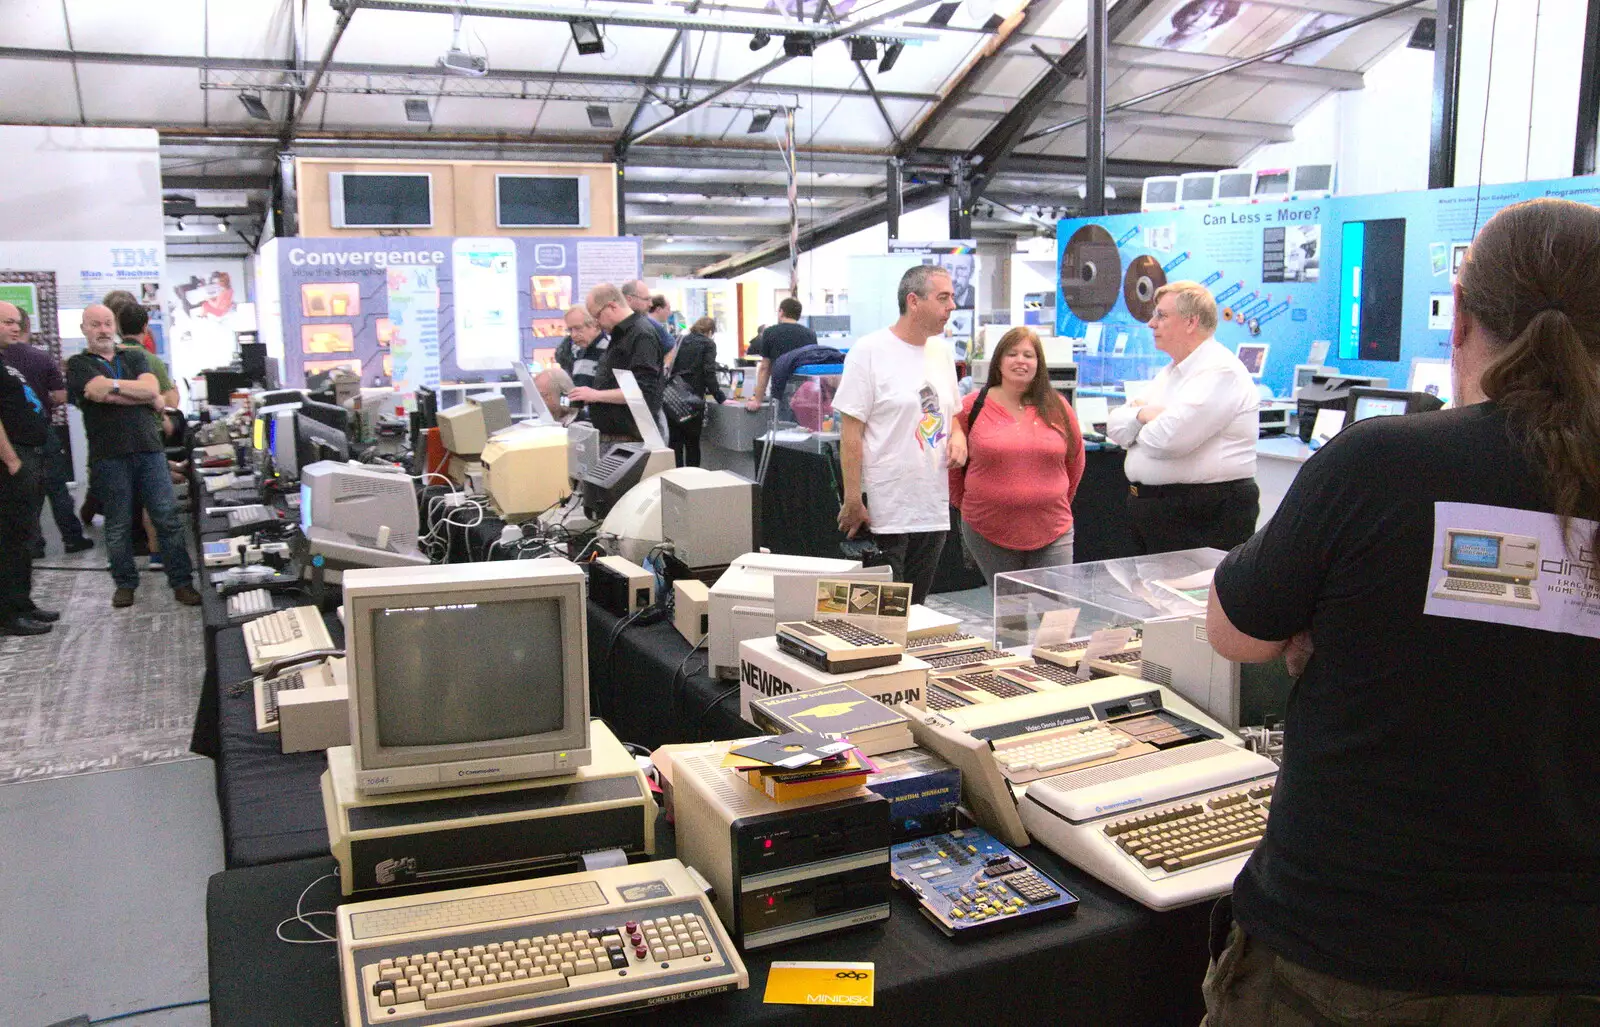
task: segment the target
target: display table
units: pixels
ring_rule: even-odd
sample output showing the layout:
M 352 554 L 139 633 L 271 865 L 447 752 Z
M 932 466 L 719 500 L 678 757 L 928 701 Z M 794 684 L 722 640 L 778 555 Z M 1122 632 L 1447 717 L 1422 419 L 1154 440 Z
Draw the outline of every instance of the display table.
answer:
M 743 957 L 751 979 L 747 990 L 672 1004 L 606 1021 L 662 1027 L 669 1025 L 913 1025 L 1034 1024 L 1148 1027 L 1192 1027 L 1204 1014 L 1199 987 L 1206 967 L 1209 902 L 1168 913 L 1154 913 L 1109 890 L 1034 847 L 1024 853 L 1081 899 L 1076 915 L 959 944 L 948 940 L 918 913 L 905 893 L 894 894 L 889 922 L 750 953 Z M 208 957 L 212 1023 L 218 1027 L 332 1027 L 343 1023 L 336 951 L 333 945 L 290 945 L 275 938 L 275 925 L 293 914 L 302 891 L 336 866 L 330 857 L 219 872 L 210 879 L 207 892 Z M 872 1011 L 763 1004 L 769 965 L 774 959 L 873 962 L 878 976 Z M 306 910 L 332 910 L 341 896 L 331 878 L 312 886 L 301 907 Z M 311 937 L 304 927 L 293 922 L 284 928 L 291 937 Z M 312 922 L 331 931 L 331 917 L 317 916 Z
M 754 728 L 740 719 L 737 682 L 713 678 L 703 673 L 705 662 L 704 650 L 687 659 L 691 646 L 667 620 L 646 624 L 634 623 L 616 633 L 622 620 L 591 601 L 588 605 L 588 638 L 592 716 L 603 717 L 619 739 L 654 749 L 662 744 L 743 737 L 756 733 Z
M 1258 528 L 1265 525 L 1276 511 L 1302 466 L 1315 452 L 1295 434 L 1260 439 L 1257 445 L 1257 481 L 1260 492 L 1260 512 L 1257 523 Z
M 218 751 L 215 757 L 217 799 L 223 827 L 225 866 L 239 867 L 297 859 L 328 852 L 328 839 L 320 794 L 320 777 L 327 764 L 324 751 L 284 754 L 277 733 L 260 733 L 255 730 L 253 689 L 242 629 L 229 627 L 216 634 L 215 647 L 219 681 L 217 704 L 219 710 Z M 343 645 L 343 629 L 334 615 L 323 617 L 335 645 Z

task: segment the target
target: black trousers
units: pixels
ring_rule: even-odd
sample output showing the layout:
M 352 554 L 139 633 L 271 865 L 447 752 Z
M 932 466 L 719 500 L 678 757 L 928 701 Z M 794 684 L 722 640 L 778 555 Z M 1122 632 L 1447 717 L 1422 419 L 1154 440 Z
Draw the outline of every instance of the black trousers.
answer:
M 704 425 L 703 418 L 697 417 L 683 424 L 672 422 L 669 418 L 669 444 L 675 453 L 677 466 L 682 467 L 689 466 L 700 467 L 702 458 L 701 443 Z
M 948 531 L 891 534 L 873 533 L 873 538 L 891 567 L 895 581 L 912 584 L 912 603 L 924 603 L 931 590 Z
M 17 474 L 10 474 L 0 466 L 0 621 L 9 621 L 34 608 L 31 593 L 32 558 L 33 542 L 43 501 L 43 447 L 12 444 L 21 464 Z
M 1247 541 L 1254 533 L 1259 511 L 1259 489 L 1254 478 L 1217 483 L 1156 486 L 1131 484 L 1127 503 L 1128 521 L 1138 553 L 1145 554 L 1209 547 L 1227 551 Z

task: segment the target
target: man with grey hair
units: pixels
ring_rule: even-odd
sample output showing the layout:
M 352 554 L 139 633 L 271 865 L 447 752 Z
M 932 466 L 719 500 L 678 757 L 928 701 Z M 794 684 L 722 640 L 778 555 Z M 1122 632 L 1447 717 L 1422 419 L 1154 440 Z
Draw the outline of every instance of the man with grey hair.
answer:
M 905 272 L 897 291 L 899 318 L 893 325 L 859 338 L 849 349 L 833 404 L 841 419 L 841 463 L 845 494 L 837 524 L 850 537 L 867 528 L 889 561 L 896 580 L 912 584 L 914 602 L 923 602 L 931 589 L 950 523 L 948 468 L 966 464 L 966 439 L 954 415 L 961 409 L 953 357 L 941 335 L 955 304 L 950 272 L 935 265 L 918 265 Z
M 608 345 L 608 338 L 598 322 L 581 303 L 569 307 L 563 316 L 568 334 L 556 348 L 555 359 L 560 368 L 568 374 L 574 386 L 592 386 L 600 357 Z
M 1126 450 L 1125 472 L 1130 484 L 1127 506 L 1130 529 L 1141 554 L 1205 547 L 1229 550 L 1252 537 L 1259 512 L 1259 490 L 1255 481 L 1260 402 L 1254 380 L 1236 355 L 1216 341 L 1217 307 L 1208 289 L 1194 281 L 1177 281 L 1159 288 L 1150 325 L 1157 347 L 1174 361 L 1158 372 L 1144 398 L 1111 411 L 1106 435 Z
M 157 532 L 165 573 L 178 603 L 198 606 L 202 600 L 192 585 L 192 565 L 175 500 L 159 425 L 149 412 L 162 406 L 161 390 L 140 349 L 117 349 L 117 318 L 108 307 L 95 303 L 84 310 L 82 328 L 88 349 L 69 358 L 66 377 L 69 396 L 82 410 L 93 487 L 100 499 L 106 520 L 105 537 L 115 589 L 111 605 L 118 608 L 132 606 L 140 578 L 133 556 L 131 538 L 134 498 L 139 496 Z
M 546 407 L 559 424 L 569 424 L 573 419 L 577 411 L 561 405 L 561 399 L 570 395 L 575 386 L 572 377 L 560 367 L 553 367 L 541 372 L 534 378 L 534 383 Z
M 631 310 L 644 316 L 656 334 L 663 356 L 675 347 L 670 331 L 663 322 L 652 316 L 656 298 L 650 294 L 647 284 L 642 280 L 632 280 L 623 284 L 621 291 L 626 303 Z M 661 297 L 663 310 L 670 310 L 670 306 L 665 302 L 665 297 Z
M 572 400 L 589 404 L 589 419 L 603 435 L 638 440 L 639 434 L 615 375 L 617 370 L 628 370 L 633 373 L 652 416 L 659 416 L 663 386 L 663 352 L 652 322 L 646 315 L 630 308 L 623 291 L 607 282 L 591 289 L 586 302 L 586 310 L 610 336 L 610 342 L 599 360 L 592 386 L 575 387 L 569 395 Z

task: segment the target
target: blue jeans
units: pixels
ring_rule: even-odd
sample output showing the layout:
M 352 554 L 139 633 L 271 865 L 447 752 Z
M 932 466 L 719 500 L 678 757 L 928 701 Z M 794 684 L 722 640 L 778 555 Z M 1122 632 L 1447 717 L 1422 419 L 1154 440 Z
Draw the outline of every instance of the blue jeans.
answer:
M 139 497 L 156 530 L 166 574 L 172 588 L 192 584 L 192 567 L 164 452 L 156 451 L 104 458 L 94 462 L 91 473 L 93 488 L 100 501 L 105 519 L 105 541 L 110 560 L 112 578 L 118 588 L 138 588 L 139 576 L 132 552 L 134 496 Z

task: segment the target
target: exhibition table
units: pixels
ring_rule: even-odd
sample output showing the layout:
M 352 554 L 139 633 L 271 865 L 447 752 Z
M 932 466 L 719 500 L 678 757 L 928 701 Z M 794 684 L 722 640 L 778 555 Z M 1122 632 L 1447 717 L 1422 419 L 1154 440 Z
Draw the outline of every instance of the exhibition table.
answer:
M 1257 469 L 1256 478 L 1260 492 L 1260 512 L 1257 523 L 1258 528 L 1264 526 L 1272 517 L 1304 464 L 1315 452 L 1295 434 L 1260 439 L 1257 445 Z
M 1151 912 L 1068 867 L 1035 846 L 1023 853 L 1081 899 L 1077 914 L 957 944 L 945 937 L 920 915 L 905 892 L 893 894 L 888 922 L 744 954 L 751 986 L 746 990 L 686 1001 L 614 1018 L 609 1022 L 646 1025 L 901 1025 L 1041 1024 L 1146 1027 L 1192 1027 L 1204 1014 L 1199 987 L 1206 968 L 1209 902 L 1166 913 Z M 332 910 L 341 901 L 335 880 L 317 880 L 335 869 L 331 856 L 221 872 L 210 879 L 207 892 L 208 957 L 212 1023 L 217 1027 L 334 1027 L 343 1023 L 336 950 L 333 945 L 290 945 L 275 937 L 276 925 L 295 914 L 298 899 L 303 910 Z M 772 960 L 818 960 L 874 963 L 877 977 L 872 1011 L 763 1004 L 763 994 Z M 293 938 L 312 938 L 305 926 L 291 922 L 283 930 Z M 315 916 L 311 922 L 331 932 L 331 917 Z

